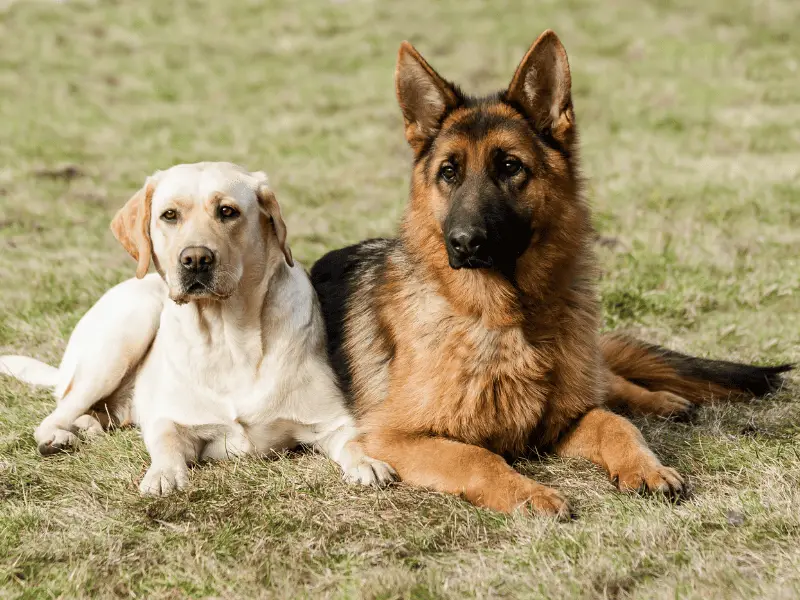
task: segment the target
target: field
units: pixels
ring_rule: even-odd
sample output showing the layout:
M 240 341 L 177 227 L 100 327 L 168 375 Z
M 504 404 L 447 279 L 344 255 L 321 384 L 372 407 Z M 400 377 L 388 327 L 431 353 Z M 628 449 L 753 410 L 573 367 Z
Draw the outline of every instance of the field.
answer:
M 269 172 L 286 217 L 294 255 L 308 266 L 325 251 L 370 236 L 393 234 L 406 200 L 410 162 L 392 82 L 397 47 L 409 38 L 441 73 L 477 93 L 504 87 L 528 45 L 547 27 L 557 30 L 570 55 L 588 195 L 595 209 L 606 324 L 695 355 L 769 363 L 800 361 L 800 3 L 795 0 L 542 0 L 535 2 L 324 0 L 313 1 L 0 1 L 0 353 L 26 353 L 57 364 L 74 324 L 105 289 L 133 274 L 134 264 L 107 230 L 112 215 L 152 171 L 184 161 L 229 160 Z M 208 465 L 193 469 L 190 490 L 166 499 L 142 499 L 136 487 L 148 460 L 136 430 L 117 431 L 85 444 L 74 454 L 41 458 L 31 432 L 54 404 L 49 394 L 2 377 L 0 381 L 0 597 L 529 598 L 800 598 L 800 379 L 795 375 L 777 395 L 760 401 L 704 407 L 691 423 L 637 420 L 655 451 L 690 480 L 693 495 L 680 505 L 618 493 L 599 470 L 583 461 L 546 458 L 519 462 L 518 469 L 565 492 L 579 511 L 574 522 L 499 516 L 450 497 L 399 486 L 381 491 L 346 486 L 327 458 L 305 453 Z

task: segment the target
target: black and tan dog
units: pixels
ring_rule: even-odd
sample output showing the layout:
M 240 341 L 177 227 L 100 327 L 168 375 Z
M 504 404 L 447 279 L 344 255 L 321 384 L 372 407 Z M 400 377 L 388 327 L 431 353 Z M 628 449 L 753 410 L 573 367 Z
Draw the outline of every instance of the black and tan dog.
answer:
M 530 47 L 505 91 L 486 98 L 473 99 L 439 76 L 408 42 L 400 47 L 396 74 L 396 89 L 414 159 L 410 201 L 398 238 L 372 240 L 325 255 L 312 269 L 312 279 L 321 299 L 327 323 L 330 357 L 360 419 L 368 454 L 390 463 L 407 483 L 461 495 L 475 504 L 507 512 L 521 507 L 562 516 L 570 513 L 563 495 L 515 472 L 505 460 L 535 450 L 588 459 L 606 469 L 621 489 L 681 493 L 685 482 L 675 470 L 661 464 L 632 423 L 604 407 L 625 408 L 639 413 L 678 414 L 711 395 L 763 394 L 775 388 L 787 366 L 763 368 L 689 357 L 622 337 L 602 337 L 589 209 L 581 194 L 576 127 L 570 91 L 571 79 L 566 52 L 556 35 L 548 30 Z

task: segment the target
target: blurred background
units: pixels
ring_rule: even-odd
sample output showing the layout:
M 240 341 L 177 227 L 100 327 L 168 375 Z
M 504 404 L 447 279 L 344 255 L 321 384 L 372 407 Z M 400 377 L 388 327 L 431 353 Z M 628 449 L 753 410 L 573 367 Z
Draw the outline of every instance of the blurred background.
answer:
M 399 42 L 408 39 L 443 76 L 478 94 L 503 89 L 530 43 L 547 27 L 557 31 L 569 54 L 587 194 L 593 206 L 603 269 L 602 293 L 607 327 L 630 329 L 654 342 L 702 355 L 765 362 L 800 361 L 800 4 L 797 0 L 697 0 L 381 1 L 377 0 L 257 1 L 166 0 L 48 1 L 0 0 L 0 352 L 26 352 L 56 363 L 77 320 L 107 287 L 133 274 L 134 264 L 107 230 L 110 218 L 152 171 L 183 162 L 223 159 L 268 172 L 287 219 L 292 250 L 308 267 L 325 251 L 372 236 L 392 235 L 406 201 L 410 161 L 392 81 Z M 543 525 L 500 521 L 441 498 L 423 512 L 392 514 L 413 529 L 382 529 L 379 521 L 360 534 L 356 516 L 341 516 L 360 546 L 342 551 L 348 560 L 328 562 L 324 548 L 339 548 L 335 532 L 297 524 L 299 539 L 317 541 L 293 565 L 304 565 L 283 592 L 337 595 L 358 589 L 365 574 L 391 578 L 384 597 L 436 597 L 449 594 L 576 594 L 584 588 L 602 595 L 696 593 L 730 584 L 758 595 L 790 589 L 785 579 L 798 569 L 796 478 L 800 459 L 781 449 L 798 442 L 797 393 L 778 404 L 709 410 L 693 431 L 649 424 L 655 447 L 691 473 L 708 494 L 697 507 L 665 512 L 659 533 L 640 528 L 650 505 L 620 505 L 599 474 L 579 495 L 590 504 L 612 503 L 586 517 L 577 547 Z M 29 432 L 51 403 L 48 396 L 3 380 L 0 396 L 0 478 L 8 474 L 6 531 L 10 559 L 0 559 L 0 594 L 25 591 L 25 579 L 49 573 L 68 596 L 76 581 L 110 595 L 102 574 L 125 562 L 124 544 L 160 563 L 161 544 L 174 535 L 182 552 L 191 556 L 191 538 L 144 520 L 150 546 L 134 543 L 127 529 L 98 542 L 111 526 L 97 522 L 84 531 L 71 508 L 84 491 L 48 506 L 69 463 L 40 468 Z M 218 568 L 195 573 L 185 595 L 231 593 L 221 582 L 242 559 L 235 551 L 219 556 L 211 523 L 205 543 Z M 65 539 L 95 539 L 73 558 L 49 550 L 37 558 L 25 553 L 46 538 L 55 518 Z M 106 442 L 131 461 L 106 468 L 135 477 L 141 450 L 135 435 Z M 137 518 L 143 509 L 133 490 L 109 474 L 105 484 L 123 499 L 119 522 Z M 119 593 L 162 593 L 172 579 L 146 584 L 128 581 Z M 622 516 L 638 524 L 627 542 L 604 528 Z M 550 466 L 536 476 L 565 477 L 582 466 Z M 747 516 L 745 528 L 728 534 L 730 509 Z M 73 459 L 86 467 L 86 481 L 94 481 L 90 454 Z M 772 564 L 774 578 L 754 576 L 756 564 Z M 93 571 L 89 555 L 118 556 Z M 427 527 L 434 541 L 406 545 Z M 45 504 L 25 509 L 26 488 Z M 742 487 L 754 490 L 754 501 L 735 500 Z M 402 492 L 410 508 L 422 501 L 416 492 Z M 233 534 L 237 547 L 250 548 L 247 536 Z M 486 543 L 500 554 L 487 567 Z M 438 530 L 453 514 L 461 526 Z M 616 558 L 603 553 L 606 544 L 618 544 Z M 363 495 L 361 514 L 370 513 L 371 500 Z M 757 556 L 740 566 L 732 557 Z M 750 423 L 755 435 L 737 437 Z M 556 541 L 544 549 L 544 531 Z M 555 565 L 573 578 L 568 586 Z M 690 529 L 688 541 L 674 532 Z
M 800 330 L 789 296 L 798 286 L 798 257 L 800 105 L 800 36 L 796 35 L 800 5 L 792 1 L 713 0 L 480 2 L 476 1 L 391 3 L 367 0 L 302 2 L 6 1 L 0 14 L 0 198 L 2 253 L 0 275 L 22 293 L 65 275 L 47 270 L 43 283 L 24 263 L 67 259 L 82 274 L 99 261 L 120 277 L 128 263 L 105 229 L 111 215 L 153 170 L 181 162 L 228 160 L 268 171 L 288 217 L 295 253 L 308 265 L 329 248 L 367 237 L 392 234 L 406 198 L 410 153 L 405 144 L 393 86 L 394 61 L 400 41 L 408 38 L 443 75 L 476 94 L 503 88 L 529 44 L 548 26 L 560 35 L 570 57 L 588 190 L 600 231 L 637 260 L 615 263 L 611 323 L 655 311 L 679 325 L 709 309 L 727 324 L 726 302 L 750 310 L 766 295 L 781 307 L 779 320 L 759 315 L 758 328 L 741 328 L 742 346 L 774 343 L 783 353 L 792 352 L 791 337 L 779 335 L 785 326 Z M 725 282 L 732 276 L 748 288 Z

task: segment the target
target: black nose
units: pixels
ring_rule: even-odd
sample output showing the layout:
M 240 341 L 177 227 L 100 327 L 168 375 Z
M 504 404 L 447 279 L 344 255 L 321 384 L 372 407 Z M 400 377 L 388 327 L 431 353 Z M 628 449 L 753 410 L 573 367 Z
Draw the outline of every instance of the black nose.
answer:
M 180 255 L 180 261 L 183 267 L 187 270 L 196 273 L 209 271 L 213 265 L 215 260 L 213 252 L 209 248 L 198 246 L 184 248 Z
M 482 246 L 486 243 L 486 232 L 482 229 L 475 227 L 467 227 L 463 228 L 456 228 L 451 231 L 448 237 L 449 242 L 454 255 L 460 260 L 466 260 L 477 255 Z

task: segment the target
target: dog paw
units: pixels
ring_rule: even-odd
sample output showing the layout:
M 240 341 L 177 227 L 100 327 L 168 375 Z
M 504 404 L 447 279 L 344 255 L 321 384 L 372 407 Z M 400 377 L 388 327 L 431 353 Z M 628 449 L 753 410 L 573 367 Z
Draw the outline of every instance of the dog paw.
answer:
M 140 493 L 143 495 L 158 496 L 165 496 L 176 490 L 181 490 L 186 488 L 188 484 L 188 469 L 186 465 L 181 463 L 172 465 L 152 465 L 146 473 L 139 486 Z
M 101 424 L 96 418 L 86 413 L 74 421 L 73 425 L 79 432 L 81 434 L 87 437 L 92 437 L 104 433 L 104 430 Z
M 679 419 L 687 419 L 695 412 L 696 406 L 693 402 L 671 392 L 665 391 L 652 392 L 655 399 L 653 403 L 653 411 L 656 415 L 668 418 Z
M 534 514 L 554 517 L 559 520 L 567 520 L 571 518 L 572 514 L 571 508 L 567 500 L 556 490 L 540 485 L 536 491 L 519 507 Z
M 478 496 L 474 497 L 466 496 L 477 505 L 506 513 L 521 512 L 534 515 L 554 517 L 559 520 L 568 520 L 573 515 L 568 502 L 560 492 L 536 482 L 531 479 L 520 474 L 514 474 L 510 479 L 496 481 L 495 484 L 480 491 Z
M 41 426 L 34 432 L 34 437 L 37 443 L 39 453 L 44 456 L 51 455 L 75 449 L 79 443 L 79 437 L 72 431 L 55 427 L 45 427 Z
M 673 468 L 658 465 L 658 466 L 641 469 L 620 470 L 618 473 L 612 474 L 612 479 L 620 490 L 626 492 L 645 492 L 661 494 L 671 497 L 678 497 L 684 494 L 685 484 L 683 477 Z
M 363 455 L 359 460 L 352 465 L 344 470 L 344 480 L 349 483 L 382 487 L 396 480 L 397 475 L 394 469 L 384 462 Z

